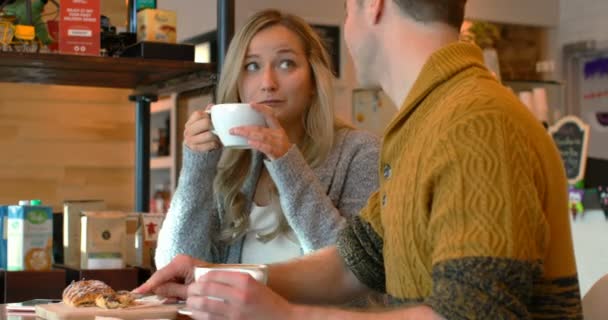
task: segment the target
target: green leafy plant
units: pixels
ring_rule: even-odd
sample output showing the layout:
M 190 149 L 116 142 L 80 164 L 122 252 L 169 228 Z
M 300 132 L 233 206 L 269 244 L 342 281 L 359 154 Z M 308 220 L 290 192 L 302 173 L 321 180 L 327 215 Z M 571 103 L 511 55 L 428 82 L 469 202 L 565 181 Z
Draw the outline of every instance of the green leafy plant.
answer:
M 501 38 L 500 31 L 499 27 L 493 23 L 482 21 L 474 21 L 468 29 L 464 31 L 463 35 L 463 39 L 469 41 L 473 42 L 483 49 L 488 48 L 494 48 L 495 43 Z
M 43 44 L 47 45 L 53 42 L 53 38 L 50 36 L 45 23 L 42 18 L 42 14 L 44 7 L 48 1 L 40 0 L 36 0 L 32 2 L 31 23 L 35 28 L 35 33 L 38 40 Z M 16 18 L 15 24 L 20 24 L 29 25 L 30 23 L 27 10 L 26 1 L 32 1 L 30 0 L 17 0 L 12 2 L 8 1 L 7 3 L 2 5 L 2 11 L 4 15 L 14 17 Z M 56 5 L 57 5 L 56 1 L 51 1 Z

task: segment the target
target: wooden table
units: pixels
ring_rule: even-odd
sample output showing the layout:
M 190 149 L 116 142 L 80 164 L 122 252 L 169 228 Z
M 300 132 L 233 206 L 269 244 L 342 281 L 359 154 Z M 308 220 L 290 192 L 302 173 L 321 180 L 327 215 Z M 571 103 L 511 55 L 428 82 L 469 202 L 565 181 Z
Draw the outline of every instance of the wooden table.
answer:
M 37 317 L 36 317 L 34 313 L 29 314 L 21 313 L 17 315 L 18 314 L 7 314 L 6 309 L 6 305 L 4 304 L 0 304 L 0 319 L 13 320 L 32 320 L 37 319 L 35 320 L 42 319 Z
M 0 304 L 0 319 L 5 320 L 45 320 L 42 318 L 38 317 L 33 313 L 29 314 L 25 313 L 15 314 L 16 313 L 7 314 L 6 309 L 6 304 Z M 177 320 L 191 320 L 191 318 L 190 317 L 179 314 L 178 315 L 176 319 Z

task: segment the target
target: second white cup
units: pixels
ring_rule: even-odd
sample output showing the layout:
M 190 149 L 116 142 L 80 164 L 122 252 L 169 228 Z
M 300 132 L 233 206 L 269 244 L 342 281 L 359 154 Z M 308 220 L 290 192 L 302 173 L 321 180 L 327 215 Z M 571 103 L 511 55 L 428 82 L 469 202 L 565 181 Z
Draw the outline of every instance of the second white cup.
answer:
M 211 265 L 195 267 L 194 272 L 194 278 L 197 280 L 202 276 L 206 274 L 211 271 L 224 271 L 246 273 L 259 282 L 263 284 L 266 284 L 268 276 L 268 269 L 267 265 L 261 264 L 213 264 Z

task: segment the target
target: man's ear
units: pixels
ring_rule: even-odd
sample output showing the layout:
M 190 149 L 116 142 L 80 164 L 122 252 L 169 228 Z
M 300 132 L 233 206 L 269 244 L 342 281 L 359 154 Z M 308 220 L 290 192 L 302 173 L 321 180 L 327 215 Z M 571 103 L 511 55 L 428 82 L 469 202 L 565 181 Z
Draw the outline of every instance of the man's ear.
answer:
M 384 12 L 384 8 L 385 2 L 384 0 L 370 0 L 368 6 L 368 17 L 370 21 L 372 21 L 373 24 L 377 24 L 382 16 Z

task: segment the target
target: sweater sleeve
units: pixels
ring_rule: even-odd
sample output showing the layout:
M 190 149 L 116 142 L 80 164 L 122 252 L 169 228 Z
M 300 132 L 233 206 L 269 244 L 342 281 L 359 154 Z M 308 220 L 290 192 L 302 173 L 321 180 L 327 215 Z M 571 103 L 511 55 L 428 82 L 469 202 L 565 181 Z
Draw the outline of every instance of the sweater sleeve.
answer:
M 183 150 L 183 164 L 180 174 L 178 186 L 173 196 L 169 209 L 159 233 L 155 257 L 155 261 L 158 268 L 165 266 L 178 254 L 187 254 L 197 258 L 212 262 L 216 259 L 215 249 L 212 240 L 219 229 L 219 220 L 213 194 L 212 185 L 221 151 L 217 150 L 205 153 L 197 153 L 192 151 L 184 145 Z
M 533 283 L 540 278 L 542 270 L 541 262 L 548 239 L 548 227 L 542 208 L 543 178 L 537 173 L 541 171 L 529 139 L 533 139 L 518 124 L 499 113 L 487 112 L 462 119 L 445 130 L 430 149 L 429 162 L 420 186 L 427 186 L 432 208 L 429 219 L 428 233 L 431 238 L 432 258 L 432 292 L 425 302 L 440 314 L 451 319 L 531 319 L 527 306 L 532 298 Z
M 384 242 L 382 236 L 383 232 L 380 220 L 379 199 L 379 193 L 375 192 L 370 198 L 366 206 L 361 212 L 361 216 L 356 216 L 350 219 L 348 224 L 340 233 L 337 245 L 337 249 L 345 264 L 361 283 L 372 289 L 382 293 L 386 292 L 386 278 L 384 264 L 383 250 Z
M 342 183 L 339 199 L 334 203 L 327 194 L 327 188 L 321 182 L 313 170 L 309 167 L 300 151 L 294 146 L 280 159 L 273 161 L 265 161 L 268 170 L 279 191 L 281 206 L 288 222 L 294 231 L 305 253 L 313 251 L 336 243 L 339 231 L 344 227 L 347 218 L 356 215 L 365 204 L 372 192 L 376 190 L 378 185 L 377 170 L 379 144 L 377 138 L 370 134 L 360 132 L 356 134 L 349 134 L 344 138 L 335 168 L 328 168 L 332 175 L 330 183 Z M 337 172 L 343 172 L 343 176 L 338 178 Z

